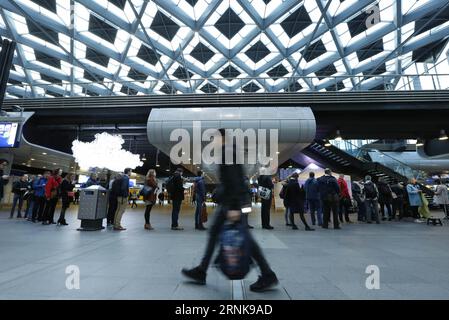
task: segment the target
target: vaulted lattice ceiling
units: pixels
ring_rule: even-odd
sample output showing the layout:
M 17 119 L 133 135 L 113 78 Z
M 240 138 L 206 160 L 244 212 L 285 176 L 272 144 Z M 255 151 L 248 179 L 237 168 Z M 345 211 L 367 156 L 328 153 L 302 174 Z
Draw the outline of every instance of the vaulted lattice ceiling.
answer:
M 449 33 L 449 0 L 174 0 L 1 0 L 0 5 L 0 36 L 18 42 L 6 97 L 38 97 L 128 95 L 184 93 L 323 91 L 365 89 L 413 89 L 417 81 L 407 82 L 401 74 L 449 73 L 447 53 Z

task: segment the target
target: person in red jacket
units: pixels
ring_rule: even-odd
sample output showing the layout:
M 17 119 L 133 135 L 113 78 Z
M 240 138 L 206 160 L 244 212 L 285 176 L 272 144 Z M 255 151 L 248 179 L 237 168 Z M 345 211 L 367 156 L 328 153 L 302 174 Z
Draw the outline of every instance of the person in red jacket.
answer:
M 62 170 L 58 168 L 52 172 L 52 175 L 48 179 L 47 183 L 45 186 L 45 195 L 46 201 L 43 221 L 42 225 L 56 224 L 54 221 L 54 215 L 56 206 L 59 199 L 60 193 L 60 185 L 62 181 L 61 174 L 62 176 Z
M 339 215 L 339 219 L 342 224 L 343 222 L 343 208 L 345 212 L 345 217 L 346 223 L 351 223 L 349 216 L 349 212 L 351 205 L 351 199 L 347 183 L 344 179 L 344 175 L 342 174 L 341 174 L 338 180 L 338 184 L 340 189 L 340 198 Z

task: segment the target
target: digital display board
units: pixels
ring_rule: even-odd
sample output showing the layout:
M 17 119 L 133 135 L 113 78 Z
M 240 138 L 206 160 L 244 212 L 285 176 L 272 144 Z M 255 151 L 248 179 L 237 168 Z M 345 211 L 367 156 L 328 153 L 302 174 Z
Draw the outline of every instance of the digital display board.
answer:
M 10 148 L 17 147 L 17 135 L 19 131 L 19 123 L 15 122 L 0 122 L 0 148 Z

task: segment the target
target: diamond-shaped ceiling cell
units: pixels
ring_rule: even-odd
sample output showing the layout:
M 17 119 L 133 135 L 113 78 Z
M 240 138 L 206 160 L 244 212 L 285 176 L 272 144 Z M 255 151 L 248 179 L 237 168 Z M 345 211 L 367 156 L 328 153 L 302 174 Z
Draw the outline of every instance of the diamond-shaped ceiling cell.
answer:
M 340 81 L 336 83 L 331 85 L 332 86 L 328 86 L 325 90 L 328 91 L 337 91 L 341 90 L 345 88 L 345 86 L 342 81 Z
M 176 90 L 170 86 L 166 84 L 164 84 L 160 89 L 160 91 L 166 94 L 171 94 L 176 92 Z
M 62 85 L 62 80 L 55 78 L 51 76 L 46 75 L 41 73 L 40 75 L 42 80 L 46 81 L 52 84 Z
M 8 81 L 8 83 L 14 85 L 22 87 L 23 86 L 22 82 L 9 78 Z
M 58 59 L 48 55 L 47 54 L 37 50 L 34 50 L 36 59 L 38 61 L 46 64 L 59 69 L 61 68 L 61 61 Z
M 347 22 L 349 30 L 351 37 L 354 37 L 366 31 L 367 29 L 366 22 L 370 16 L 367 12 L 363 12 L 359 14 L 359 15 Z
M 174 76 L 179 79 L 184 81 L 188 81 L 193 75 L 190 71 L 187 71 L 184 67 L 180 66 L 174 71 L 173 76 Z
M 338 72 L 337 71 L 337 70 L 334 65 L 335 64 L 331 64 L 319 70 L 315 71 L 316 76 L 317 76 L 320 78 L 328 77 L 333 75 Z
M 148 75 L 140 72 L 133 68 L 132 68 L 129 70 L 128 77 L 134 80 L 144 82 L 148 77 Z
M 57 12 L 56 5 L 56 0 L 31 0 L 31 1 L 40 6 L 50 11 L 55 13 Z
M 245 24 L 235 12 L 230 8 L 228 8 L 218 20 L 215 24 L 215 27 L 224 35 L 229 39 L 232 39 L 245 25 Z
M 309 16 L 305 7 L 301 6 L 294 12 L 281 22 L 281 26 L 290 38 L 292 38 L 302 31 L 310 25 L 311 25 L 312 21 Z
M 85 88 L 83 88 L 82 93 L 89 96 L 99 96 L 99 94 L 95 92 Z
M 200 90 L 205 93 L 216 93 L 218 90 L 219 89 L 215 86 L 208 83 L 209 84 L 204 85 Z
M 130 88 L 127 86 L 123 85 L 121 88 L 120 92 L 128 95 L 137 95 L 138 91 L 134 89 Z
M 107 0 L 111 3 L 117 7 L 123 10 L 125 7 L 127 0 Z
M 200 41 L 191 52 L 190 55 L 200 62 L 204 64 L 206 64 L 215 54 L 215 53 L 202 43 Z
M 164 38 L 169 41 L 172 41 L 179 29 L 180 29 L 179 25 L 178 25 L 167 16 L 163 13 L 161 11 L 157 11 L 152 23 L 150 27 L 152 30 Z
M 239 76 L 241 73 L 231 65 L 229 65 L 223 69 L 220 73 L 220 75 L 224 78 L 228 79 L 230 81 Z
M 245 52 L 246 55 L 255 63 L 259 62 L 261 60 L 271 53 L 268 49 L 263 43 L 260 39 L 257 43 L 256 43 Z
M 58 43 L 59 41 L 58 33 L 53 30 L 48 28 L 28 19 L 26 19 L 26 21 L 30 36 L 31 35 L 37 37 L 43 40 L 52 44 Z
M 260 86 L 259 86 L 253 82 L 252 82 L 248 84 L 241 88 L 245 92 L 256 92 L 261 89 Z
M 289 85 L 285 90 L 285 91 L 290 92 L 296 92 L 304 88 L 302 86 L 297 80 L 296 82 Z
M 193 7 L 195 6 L 198 1 L 199 0 L 184 0 Z
M 274 80 L 278 80 L 277 79 L 282 77 L 288 74 L 288 70 L 281 64 L 278 65 L 266 73 Z
M 357 54 L 359 61 L 363 61 L 376 55 L 379 53 L 383 52 L 384 48 L 383 45 L 383 41 L 384 40 L 380 39 L 379 40 L 373 43 L 372 43 L 365 47 L 359 50 L 357 50 L 356 54 Z
M 307 50 L 303 51 L 302 54 L 304 58 L 305 61 L 309 62 L 317 58 L 327 52 L 326 48 L 321 40 L 319 40 L 307 47 Z
M 118 30 L 107 23 L 93 15 L 90 15 L 89 22 L 89 31 L 94 34 L 103 39 L 111 43 L 115 42 L 116 35 Z
M 102 66 L 107 67 L 109 63 L 109 57 L 94 50 L 88 47 L 87 46 L 86 53 L 86 59 L 87 59 Z
M 152 65 L 156 65 L 160 57 L 160 56 L 151 49 L 144 45 L 141 45 L 141 46 L 137 54 L 137 57 L 151 64 Z
M 99 82 L 97 81 L 103 82 L 105 78 L 99 75 L 95 74 L 95 77 L 89 72 L 85 70 L 84 73 L 83 77 L 88 80 L 94 82 Z

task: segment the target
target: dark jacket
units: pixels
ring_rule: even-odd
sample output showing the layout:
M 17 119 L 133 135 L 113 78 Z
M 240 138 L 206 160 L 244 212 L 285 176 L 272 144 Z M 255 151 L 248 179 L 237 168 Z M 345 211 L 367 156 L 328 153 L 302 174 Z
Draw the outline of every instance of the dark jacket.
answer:
M 121 178 L 121 184 L 120 195 L 118 196 L 124 197 L 126 197 L 125 198 L 129 196 L 129 176 L 125 174 L 123 174 Z
M 319 186 L 318 182 L 316 178 L 309 178 L 305 183 L 304 187 L 305 189 L 306 195 L 306 199 L 309 200 L 318 200 L 320 199 L 320 195 Z
M 12 192 L 17 195 L 23 196 L 28 189 L 29 191 L 29 182 L 27 181 L 17 180 L 19 181 L 15 181 L 12 186 Z
M 318 179 L 319 187 L 320 194 L 323 201 L 338 201 L 339 199 L 340 189 L 336 178 L 332 176 L 326 175 L 324 176 L 323 176 Z
M 205 200 L 205 194 L 206 194 L 204 177 L 196 177 L 194 181 L 195 181 L 195 198 L 197 202 L 204 202 Z
M 73 191 L 74 187 L 74 186 L 72 183 L 65 179 L 63 179 L 60 186 L 61 197 L 62 201 L 62 205 L 68 207 L 70 203 L 70 199 L 69 198 L 68 193 Z
M 99 185 L 99 181 L 94 179 L 89 178 L 86 183 L 86 188 L 89 187 L 93 185 Z
M 0 201 L 3 198 L 4 194 L 4 187 L 9 181 L 10 180 L 3 179 L 4 171 L 2 170 L 0 170 Z
M 386 203 L 390 203 L 392 202 L 392 198 L 391 189 L 387 183 L 383 181 L 379 181 L 377 185 L 379 193 L 379 201 L 382 202 Z
M 304 187 L 299 185 L 298 181 L 295 179 L 290 179 L 286 187 L 285 192 L 284 201 L 285 205 L 289 208 L 291 213 L 304 213 L 304 206 L 305 202 L 306 194 Z
M 391 186 L 392 192 L 394 192 L 396 195 L 398 200 L 404 200 L 406 191 L 406 188 L 398 184 L 395 184 Z
M 180 173 L 176 172 L 175 173 L 172 179 L 173 179 L 173 192 L 170 196 L 172 200 L 184 200 L 184 192 L 183 181 Z
M 259 186 L 267 188 L 271 190 L 274 188 L 274 184 L 273 184 L 271 176 L 267 175 L 260 175 L 258 178 L 258 184 Z
M 245 176 L 243 166 L 236 163 L 236 150 L 234 145 L 233 160 L 233 164 L 226 164 L 225 159 L 225 148 L 223 145 L 222 150 L 222 164 L 219 165 L 219 170 L 220 184 L 217 190 L 218 196 L 218 202 L 229 210 L 240 210 L 245 205 L 250 204 L 248 197 L 248 185 L 245 181 Z

